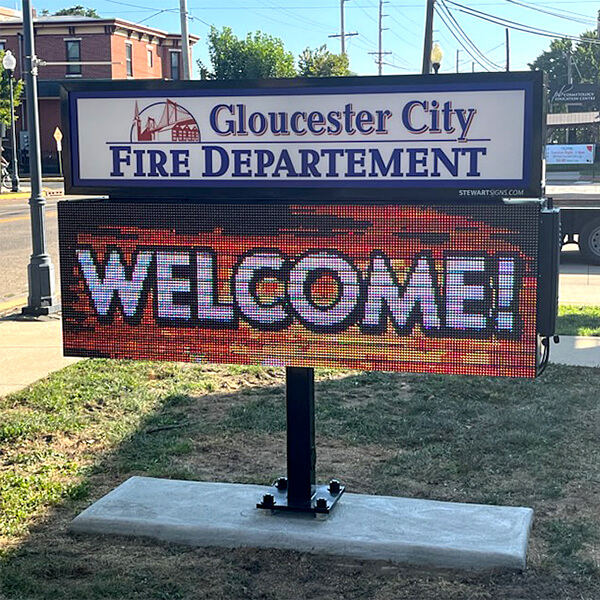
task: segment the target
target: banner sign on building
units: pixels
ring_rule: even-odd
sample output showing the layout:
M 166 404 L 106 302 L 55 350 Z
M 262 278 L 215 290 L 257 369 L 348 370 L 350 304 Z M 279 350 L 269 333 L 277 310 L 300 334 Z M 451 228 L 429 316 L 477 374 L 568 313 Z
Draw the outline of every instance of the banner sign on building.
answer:
M 598 94 L 598 86 L 591 84 L 566 84 L 552 90 L 550 94 L 550 101 L 554 103 L 571 103 L 596 102 Z
M 565 164 L 593 164 L 595 155 L 595 144 L 568 145 L 550 144 L 546 146 L 546 162 L 548 165 Z
M 536 374 L 536 310 L 540 208 L 537 204 L 498 205 L 312 205 L 157 203 L 85 201 L 59 203 L 59 215 L 64 346 L 66 356 L 80 356 L 313 367 L 532 377 Z
M 98 192 L 130 197 L 130 192 L 147 193 L 151 189 L 165 197 L 178 189 L 189 196 L 193 192 L 258 188 L 320 190 L 323 196 L 331 189 L 357 189 L 373 195 L 392 194 L 395 201 L 401 197 L 453 198 L 473 201 L 494 197 L 537 197 L 541 196 L 542 98 L 542 73 L 532 72 L 444 76 L 271 80 L 256 82 L 204 82 L 144 83 L 140 81 L 119 83 L 83 82 L 66 84 L 63 93 L 64 128 L 69 138 L 67 189 L 72 192 Z

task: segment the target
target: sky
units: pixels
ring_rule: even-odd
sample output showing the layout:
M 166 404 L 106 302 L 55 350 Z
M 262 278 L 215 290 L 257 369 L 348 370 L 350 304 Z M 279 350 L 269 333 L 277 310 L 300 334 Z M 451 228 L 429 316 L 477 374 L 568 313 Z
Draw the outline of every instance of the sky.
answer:
M 436 0 L 436 12 L 434 18 L 434 41 L 438 42 L 444 53 L 440 72 L 456 72 L 458 51 L 458 68 L 460 72 L 506 70 L 506 26 L 489 22 L 499 17 L 514 22 L 519 29 L 537 28 L 556 35 L 547 37 L 513 29 L 509 31 L 510 70 L 528 70 L 528 65 L 544 50 L 548 49 L 552 37 L 578 36 L 584 31 L 596 28 L 596 17 L 599 6 L 598 0 Z M 228 25 L 239 38 L 257 30 L 280 38 L 296 58 L 306 47 L 315 48 L 325 44 L 334 52 L 340 52 L 340 38 L 329 38 L 340 31 L 340 0 L 187 0 L 190 18 L 189 31 L 201 38 L 194 48 L 193 57 L 210 64 L 206 42 L 211 25 L 221 28 Z M 425 14 L 425 0 L 390 0 L 383 3 L 383 51 L 392 53 L 384 56 L 383 74 L 415 74 L 421 71 Z M 117 17 L 171 32 L 180 32 L 179 0 L 89 0 L 42 0 L 32 5 L 39 11 L 46 9 L 52 13 L 62 8 L 78 4 L 93 8 L 103 17 Z M 345 32 L 359 34 L 347 37 L 346 48 L 352 71 L 360 75 L 377 75 L 376 56 L 368 53 L 378 51 L 378 26 L 379 0 L 345 0 Z M 466 12 L 479 11 L 479 18 Z M 193 78 L 198 78 L 198 70 L 194 68 Z

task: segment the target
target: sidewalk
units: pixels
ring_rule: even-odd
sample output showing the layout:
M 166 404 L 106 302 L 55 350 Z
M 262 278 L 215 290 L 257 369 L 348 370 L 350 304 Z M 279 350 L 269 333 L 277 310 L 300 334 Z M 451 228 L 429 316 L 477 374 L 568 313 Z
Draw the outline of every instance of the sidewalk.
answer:
M 31 188 L 30 181 L 20 179 L 20 192 L 13 192 L 2 187 L 0 191 L 0 201 L 8 200 L 29 199 L 31 195 Z M 42 192 L 45 197 L 62 197 L 64 194 L 64 187 L 56 189 L 43 186 Z M 43 182 L 50 181 L 58 181 L 58 179 L 45 178 Z
M 58 314 L 38 319 L 22 320 L 0 319 L 0 397 L 12 392 L 17 391 L 55 371 L 81 359 L 62 357 L 61 321 Z M 551 343 L 550 362 L 577 366 L 600 367 L 600 337 L 584 337 L 562 336 L 558 345 Z
M 61 321 L 59 316 L 53 315 L 39 319 L 15 320 L 5 319 L 0 321 L 0 397 L 12 392 L 17 391 L 57 370 L 58 370 L 81 359 L 75 358 L 65 358 L 62 354 Z

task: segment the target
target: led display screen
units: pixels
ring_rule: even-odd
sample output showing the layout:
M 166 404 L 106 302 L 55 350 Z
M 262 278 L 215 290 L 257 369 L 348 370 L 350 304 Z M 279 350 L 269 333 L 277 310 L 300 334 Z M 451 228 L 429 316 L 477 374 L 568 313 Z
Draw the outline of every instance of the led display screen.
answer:
M 536 371 L 536 311 L 539 205 L 424 206 L 420 205 L 252 205 L 176 203 L 132 203 L 84 200 L 59 203 L 59 215 L 64 345 L 66 356 L 80 356 L 378 370 L 535 377 Z

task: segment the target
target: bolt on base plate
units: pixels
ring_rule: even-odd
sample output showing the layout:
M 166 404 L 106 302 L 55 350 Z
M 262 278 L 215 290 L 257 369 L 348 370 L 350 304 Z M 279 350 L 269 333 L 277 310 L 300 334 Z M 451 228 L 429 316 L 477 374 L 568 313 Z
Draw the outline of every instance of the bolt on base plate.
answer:
M 316 485 L 312 486 L 312 493 L 309 502 L 290 501 L 288 498 L 287 487 L 287 478 L 281 477 L 275 481 L 269 492 L 264 495 L 262 501 L 256 504 L 257 508 L 275 511 L 302 512 L 310 513 L 314 515 L 319 514 L 328 514 L 333 508 L 345 491 L 345 486 L 341 485 L 340 482 L 334 479 L 327 485 Z

